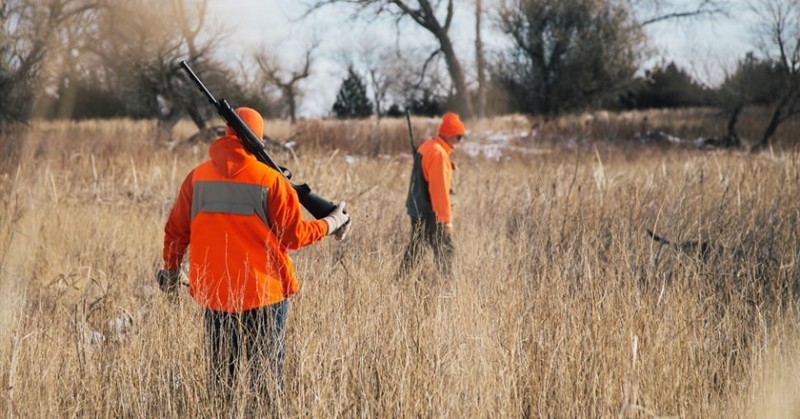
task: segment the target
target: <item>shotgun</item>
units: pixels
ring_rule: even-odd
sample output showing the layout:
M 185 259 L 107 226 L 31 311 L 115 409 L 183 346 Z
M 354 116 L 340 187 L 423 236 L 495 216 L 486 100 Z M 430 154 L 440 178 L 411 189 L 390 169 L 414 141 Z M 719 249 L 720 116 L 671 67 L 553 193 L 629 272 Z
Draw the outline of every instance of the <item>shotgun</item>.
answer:
M 417 149 L 415 143 L 414 135 L 410 119 L 410 114 L 408 110 L 406 110 L 405 115 L 406 113 L 406 117 L 409 134 L 409 138 L 412 152 L 412 156 L 416 151 Z
M 213 105 L 220 117 L 234 130 L 245 149 L 255 156 L 257 160 L 280 173 L 291 185 L 298 195 L 300 203 L 317 219 L 322 219 L 331 213 L 336 207 L 332 202 L 312 192 L 310 187 L 306 183 L 295 184 L 290 181 L 290 175 L 286 175 L 286 170 L 278 165 L 267 152 L 263 143 L 244 122 L 224 98 L 217 100 L 214 97 L 194 72 L 186 61 L 181 61 L 180 65 L 190 78 L 197 86 L 209 102 Z

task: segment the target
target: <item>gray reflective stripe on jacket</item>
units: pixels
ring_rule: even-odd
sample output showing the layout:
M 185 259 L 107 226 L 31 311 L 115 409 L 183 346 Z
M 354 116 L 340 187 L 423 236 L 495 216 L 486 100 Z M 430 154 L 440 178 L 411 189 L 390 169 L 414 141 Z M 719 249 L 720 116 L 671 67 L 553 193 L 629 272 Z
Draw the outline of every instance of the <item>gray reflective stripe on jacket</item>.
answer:
M 408 215 L 414 218 L 437 218 L 433 209 L 429 191 L 429 185 L 423 174 L 422 165 L 422 156 L 419 152 L 415 152 L 406 205 Z
M 198 181 L 193 184 L 192 211 L 191 216 L 192 220 L 200 211 L 211 213 L 222 213 L 242 215 L 251 215 L 255 213 L 266 225 L 270 225 L 266 213 L 266 206 L 269 189 L 261 185 L 218 181 Z

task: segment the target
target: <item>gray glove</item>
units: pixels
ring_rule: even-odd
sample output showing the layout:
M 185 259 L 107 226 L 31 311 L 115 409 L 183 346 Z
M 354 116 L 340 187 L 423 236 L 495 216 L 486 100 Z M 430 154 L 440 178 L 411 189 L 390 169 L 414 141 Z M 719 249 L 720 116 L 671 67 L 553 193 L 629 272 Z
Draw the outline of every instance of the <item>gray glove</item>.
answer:
M 161 290 L 166 293 L 168 297 L 171 301 L 175 301 L 178 296 L 178 291 L 180 283 L 180 270 L 168 270 L 160 269 L 156 275 L 156 279 Z
M 348 215 L 348 221 L 335 232 L 335 238 L 337 241 L 341 241 L 345 239 L 352 223 L 350 218 Z
M 331 213 L 323 219 L 328 225 L 328 235 L 335 234 L 335 238 L 338 240 L 343 240 L 349 230 L 350 216 L 344 212 L 346 203 L 342 200 Z

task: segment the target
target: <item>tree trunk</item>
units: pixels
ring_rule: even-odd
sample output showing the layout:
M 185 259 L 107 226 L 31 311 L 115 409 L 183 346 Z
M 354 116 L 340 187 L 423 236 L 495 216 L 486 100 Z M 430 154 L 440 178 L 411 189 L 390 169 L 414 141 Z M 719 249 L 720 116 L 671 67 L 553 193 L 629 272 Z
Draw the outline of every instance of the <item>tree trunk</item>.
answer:
M 760 142 L 752 146 L 750 150 L 753 153 L 761 151 L 767 148 L 771 139 L 779 126 L 783 122 L 782 114 L 787 101 L 787 97 L 784 97 L 777 106 L 774 111 L 771 120 L 763 134 Z
M 285 86 L 284 93 L 286 96 L 287 104 L 289 108 L 289 113 L 290 121 L 293 125 L 296 121 L 296 99 L 294 90 L 293 85 L 289 84 L 291 85 Z
M 358 4 L 361 10 L 371 5 L 376 6 L 376 14 L 387 13 L 394 13 L 396 18 L 406 17 L 411 19 L 432 34 L 438 41 L 446 62 L 448 72 L 456 92 L 456 110 L 462 118 L 467 119 L 473 115 L 472 106 L 462 67 L 455 54 L 452 42 L 447 33 L 453 18 L 453 0 L 447 0 L 447 6 L 448 12 L 444 22 L 440 23 L 435 14 L 435 10 L 440 4 L 439 0 L 433 2 L 429 0 L 417 0 L 418 8 L 413 8 L 404 0 L 316 0 L 312 10 L 327 4 L 342 3 Z M 389 5 L 394 5 L 400 10 L 396 12 L 390 10 Z
M 383 110 L 381 109 L 382 93 L 382 89 L 379 82 L 377 81 L 377 77 L 376 70 L 372 69 L 369 71 L 370 75 L 370 80 L 372 84 L 373 90 L 373 99 L 375 108 L 375 112 L 377 119 L 381 118 Z
M 180 118 L 160 118 L 157 120 L 156 131 L 156 142 L 159 144 L 168 144 L 172 142 L 173 138 L 173 130 L 179 119 Z
M 440 43 L 441 48 L 444 55 L 447 67 L 456 91 L 457 111 L 462 118 L 467 119 L 471 118 L 472 114 L 472 108 L 462 67 L 455 54 L 452 43 L 446 32 L 440 30 L 435 33 Z
M 727 126 L 727 133 L 725 138 L 725 142 L 724 146 L 728 148 L 737 147 L 741 146 L 740 140 L 736 131 L 736 125 L 738 121 L 738 118 L 743 108 L 743 104 L 739 104 L 734 107 L 729 118 Z
M 205 130 L 207 126 L 206 121 L 198 108 L 195 104 L 189 104 L 186 109 L 189 116 L 198 129 L 198 131 Z
M 482 0 L 476 0 L 476 39 L 475 43 L 476 51 L 476 65 L 478 89 L 477 96 L 476 116 L 481 118 L 486 116 L 486 90 L 485 67 L 485 63 L 482 39 L 481 34 L 482 12 Z

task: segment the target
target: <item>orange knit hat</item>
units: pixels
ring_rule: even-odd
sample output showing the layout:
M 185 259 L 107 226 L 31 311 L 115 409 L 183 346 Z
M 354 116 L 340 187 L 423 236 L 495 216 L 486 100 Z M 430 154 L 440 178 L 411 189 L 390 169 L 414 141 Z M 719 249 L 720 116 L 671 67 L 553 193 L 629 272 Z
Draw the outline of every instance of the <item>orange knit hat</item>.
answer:
M 238 107 L 236 112 L 247 126 L 250 128 L 259 140 L 263 138 L 264 121 L 261 115 L 253 109 L 246 107 Z M 226 135 L 235 136 L 236 134 L 234 130 L 230 126 L 226 126 Z
M 441 135 L 450 137 L 451 136 L 465 135 L 465 127 L 457 114 L 449 112 L 443 116 L 441 124 L 438 133 Z

